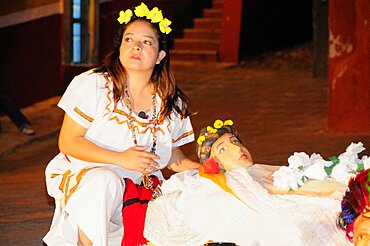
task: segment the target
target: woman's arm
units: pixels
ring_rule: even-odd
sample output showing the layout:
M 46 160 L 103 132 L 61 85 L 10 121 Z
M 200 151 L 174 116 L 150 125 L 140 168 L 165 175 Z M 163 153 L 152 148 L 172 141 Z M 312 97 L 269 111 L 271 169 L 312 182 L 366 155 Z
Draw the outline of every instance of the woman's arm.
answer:
M 169 162 L 167 166 L 167 168 L 176 172 L 179 172 L 191 169 L 197 169 L 200 165 L 199 163 L 192 161 L 186 157 L 180 147 L 176 147 L 172 149 L 172 154 Z
M 131 170 L 135 170 L 144 173 L 149 173 L 152 171 L 156 171 L 159 164 L 152 159 L 160 159 L 157 155 L 145 151 L 147 147 L 137 146 L 132 147 L 123 152 L 118 152 L 106 149 L 99 146 L 86 139 L 85 136 L 87 130 L 76 122 L 66 114 L 65 115 L 61 129 L 58 143 L 60 151 L 75 158 L 85 161 L 106 164 L 112 164 Z

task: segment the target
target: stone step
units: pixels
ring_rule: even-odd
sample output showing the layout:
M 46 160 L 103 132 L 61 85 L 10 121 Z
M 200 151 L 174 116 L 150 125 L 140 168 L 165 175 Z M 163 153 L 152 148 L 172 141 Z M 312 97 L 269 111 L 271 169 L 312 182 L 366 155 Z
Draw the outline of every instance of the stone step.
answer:
M 170 50 L 171 60 L 176 61 L 205 61 L 203 62 L 210 61 L 218 61 L 218 51 L 209 51 L 201 50 L 203 51 L 185 50 L 180 50 L 172 49 L 174 50 Z
M 223 9 L 222 8 L 216 9 L 204 9 L 203 12 L 203 17 L 206 18 L 222 18 L 223 13 Z
M 197 28 L 199 29 L 185 29 L 183 30 L 184 34 L 184 39 L 210 39 L 212 40 L 221 38 L 220 37 L 220 30 L 218 29 L 201 29 Z
M 174 49 L 170 50 L 172 60 L 177 61 L 219 61 L 219 46 L 220 32 L 222 21 L 224 0 L 212 0 L 212 8 L 203 10 L 203 18 L 194 18 L 194 27 L 191 29 L 184 29 L 184 38 L 174 40 Z
M 175 39 L 174 42 L 174 49 L 181 50 L 218 50 L 219 46 L 219 40 L 213 40 L 195 39 Z
M 194 27 L 195 29 L 199 28 L 202 29 L 217 29 L 221 27 L 222 19 L 220 18 L 195 18 L 194 21 Z
M 222 9 L 224 5 L 224 1 L 222 0 L 213 0 L 212 3 L 212 8 L 215 9 Z

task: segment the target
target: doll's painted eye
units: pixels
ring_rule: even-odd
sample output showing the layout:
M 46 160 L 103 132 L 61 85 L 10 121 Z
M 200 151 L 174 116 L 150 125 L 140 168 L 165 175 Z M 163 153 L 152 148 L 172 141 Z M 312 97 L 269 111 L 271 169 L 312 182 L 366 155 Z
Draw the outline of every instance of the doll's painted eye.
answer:
M 235 138 L 235 139 L 232 140 L 232 143 L 236 145 L 241 143 L 240 142 L 239 140 Z
M 225 147 L 221 147 L 218 152 L 220 153 L 218 154 L 221 154 L 227 150 L 227 148 Z
M 239 145 L 240 143 L 239 139 L 234 136 L 233 136 L 230 138 L 230 142 L 235 145 Z

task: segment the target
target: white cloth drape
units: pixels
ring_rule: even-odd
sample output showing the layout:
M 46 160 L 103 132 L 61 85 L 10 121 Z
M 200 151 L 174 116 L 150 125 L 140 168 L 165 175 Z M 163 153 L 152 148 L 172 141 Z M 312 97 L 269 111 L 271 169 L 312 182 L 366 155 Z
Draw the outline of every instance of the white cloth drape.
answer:
M 345 232 L 337 228 L 336 223 L 337 214 L 340 210 L 340 201 L 328 198 L 297 195 L 273 195 L 268 193 L 266 189 L 253 179 L 250 173 L 254 173 L 254 167 L 249 168 L 242 168 L 226 173 L 227 184 L 240 199 L 224 191 L 210 180 L 201 177 L 195 172 L 185 172 L 174 175 L 162 185 L 163 196 L 150 203 L 148 207 L 144 234 L 151 242 L 160 246 L 173 245 L 201 245 L 210 240 L 228 242 L 233 242 L 240 246 L 249 245 L 310 245 L 314 246 L 321 245 L 350 245 L 345 236 Z

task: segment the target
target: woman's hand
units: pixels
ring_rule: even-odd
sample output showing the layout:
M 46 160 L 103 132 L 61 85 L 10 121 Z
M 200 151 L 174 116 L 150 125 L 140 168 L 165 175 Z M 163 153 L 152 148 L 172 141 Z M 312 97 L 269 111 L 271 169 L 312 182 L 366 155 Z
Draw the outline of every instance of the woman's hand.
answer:
M 197 168 L 201 165 L 200 164 L 191 160 L 187 158 L 183 152 L 180 147 L 176 147 L 172 149 L 172 154 L 169 162 L 167 166 L 167 168 L 173 171 L 178 172 L 184 171 L 192 169 L 199 169 Z
M 64 154 L 69 155 L 78 159 L 90 162 L 109 164 L 114 164 L 123 168 L 140 172 L 144 174 L 148 174 L 159 169 L 159 165 L 155 160 L 160 158 L 157 155 L 146 151 L 148 147 L 140 147 L 138 146 L 132 147 L 123 152 L 119 152 L 103 148 L 90 141 L 84 137 L 87 130 L 76 122 L 66 114 L 65 115 L 59 137 L 59 148 Z
M 116 165 L 124 168 L 130 170 L 132 170 L 140 172 L 144 174 L 148 174 L 152 172 L 157 171 L 159 167 L 159 165 L 155 160 L 155 159 L 159 159 L 159 156 L 155 154 L 146 151 L 148 147 L 142 146 L 133 146 L 125 151 L 118 154 L 118 159 L 115 163 Z

